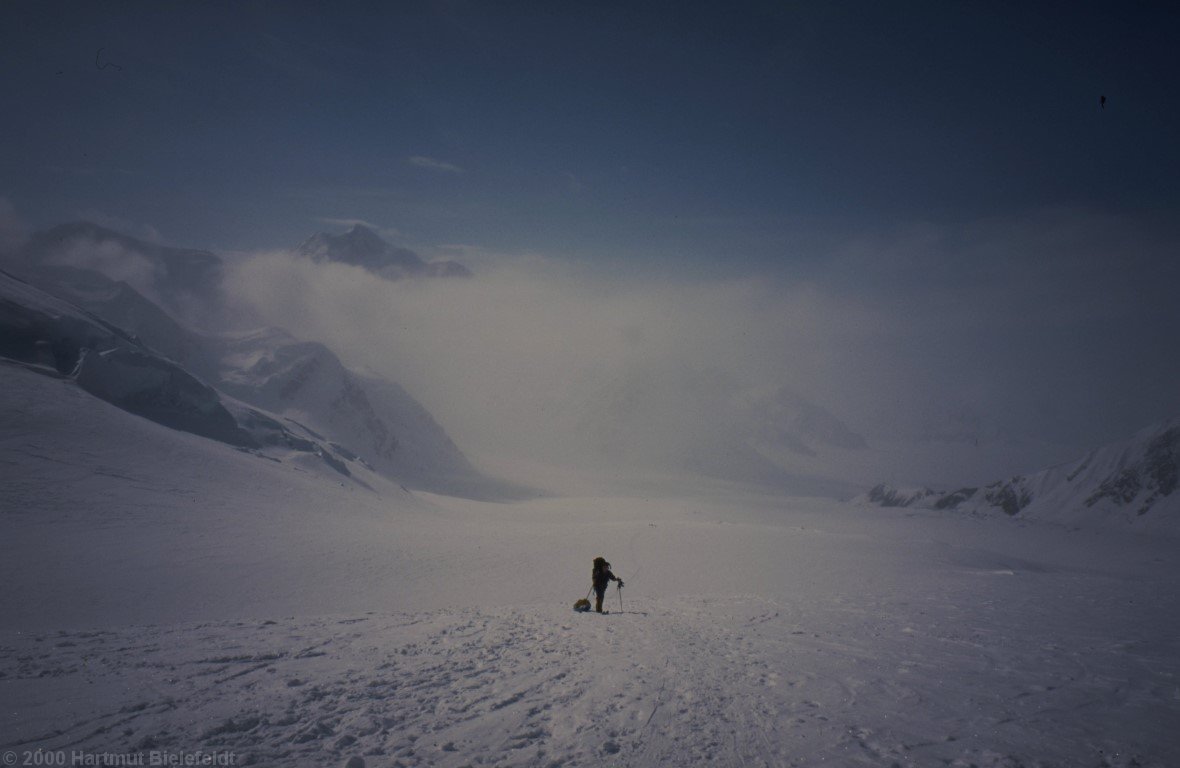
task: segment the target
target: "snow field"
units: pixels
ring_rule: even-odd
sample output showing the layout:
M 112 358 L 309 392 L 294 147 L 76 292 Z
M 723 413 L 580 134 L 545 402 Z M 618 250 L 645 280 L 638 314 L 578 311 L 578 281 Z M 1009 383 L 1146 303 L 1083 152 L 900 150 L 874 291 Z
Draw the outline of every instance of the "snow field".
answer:
M 4 748 L 124 753 L 150 749 L 230 751 L 244 764 L 297 765 L 417 765 L 735 765 L 1168 766 L 1178 754 L 1169 726 L 1176 714 L 1175 658 L 1162 643 L 1115 639 L 1100 629 L 1064 647 L 1052 618 L 1040 632 L 996 622 L 980 628 L 933 601 L 868 617 L 848 604 L 797 612 L 754 595 L 717 599 L 632 600 L 627 612 L 584 616 L 556 606 L 191 624 L 109 630 L 3 634 L 0 644 L 0 681 L 6 697 Z
M 0 561 L 0 749 L 102 752 L 229 750 L 254 765 L 614 766 L 781 765 L 1121 768 L 1180 765 L 1180 579 L 1175 540 L 1116 529 L 1070 529 L 925 511 L 863 509 L 826 500 L 770 498 L 719 487 L 632 497 L 549 498 L 514 504 L 491 504 L 409 492 L 373 477 L 365 489 L 309 464 L 272 461 L 130 416 L 63 381 L 0 365 L 0 467 L 4 472 Z M 586 593 L 591 559 L 601 553 L 627 582 L 622 613 L 612 588 L 606 616 L 574 614 L 571 603 Z

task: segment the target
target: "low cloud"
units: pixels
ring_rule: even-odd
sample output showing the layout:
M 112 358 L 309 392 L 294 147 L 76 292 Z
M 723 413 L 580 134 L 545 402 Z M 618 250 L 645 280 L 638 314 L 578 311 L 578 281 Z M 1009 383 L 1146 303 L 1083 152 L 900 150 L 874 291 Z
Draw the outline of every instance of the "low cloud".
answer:
M 49 253 L 46 259 L 47 264 L 99 271 L 113 280 L 125 282 L 141 293 L 158 302 L 164 301 L 155 286 L 167 276 L 161 263 L 135 251 L 125 248 L 119 243 L 112 240 L 95 241 L 86 236 L 63 244 Z
M 786 387 L 842 417 L 853 430 L 872 438 L 931 435 L 962 426 L 1016 440 L 1048 439 L 1085 445 L 1116 438 L 1180 409 L 1180 396 L 1163 383 L 1180 380 L 1180 364 L 1171 350 L 1180 327 L 1169 293 L 1177 283 L 1168 240 L 1124 230 L 1127 222 L 1063 217 L 1051 221 L 1001 222 L 957 228 L 917 228 L 845 244 L 819 259 L 806 279 L 774 273 L 740 279 L 625 278 L 587 265 L 535 255 L 505 255 L 469 246 L 440 246 L 437 253 L 476 262 L 475 279 L 384 282 L 358 268 L 293 259 L 285 253 L 258 254 L 237 263 L 230 281 L 237 301 L 300 336 L 325 341 L 351 365 L 367 367 L 403 384 L 432 411 L 464 449 L 476 455 L 513 455 L 576 464 L 661 462 L 721 436 L 734 409 Z
M 572 265 L 539 257 L 485 258 L 475 280 L 375 281 L 363 270 L 339 264 L 314 264 L 279 254 L 264 254 L 239 264 L 232 285 L 237 286 L 239 301 L 261 308 L 263 315 L 302 336 L 324 340 L 351 363 L 371 368 L 402 383 L 437 415 L 451 433 L 476 452 L 506 451 L 522 454 L 567 454 L 590 448 L 594 435 L 610 431 L 603 424 L 637 396 L 662 403 L 639 423 L 649 442 L 663 442 L 663 432 L 680 432 L 682 420 L 700 405 L 693 393 L 698 383 L 722 373 L 734 393 L 770 381 L 791 380 L 807 342 L 800 337 L 815 327 L 808 315 L 815 298 L 808 289 L 783 295 L 750 281 L 709 284 L 644 285 L 620 284 Z M 756 316 L 762 310 L 773 315 L 766 324 Z

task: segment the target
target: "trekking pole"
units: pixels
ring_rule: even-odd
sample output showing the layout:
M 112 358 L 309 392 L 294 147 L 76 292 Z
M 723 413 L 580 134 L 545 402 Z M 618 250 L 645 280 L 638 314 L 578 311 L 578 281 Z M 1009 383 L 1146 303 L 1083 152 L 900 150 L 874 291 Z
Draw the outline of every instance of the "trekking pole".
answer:
M 617 587 L 618 596 L 620 601 L 620 613 L 624 612 L 623 611 L 623 604 L 621 592 L 622 586 L 620 583 Z

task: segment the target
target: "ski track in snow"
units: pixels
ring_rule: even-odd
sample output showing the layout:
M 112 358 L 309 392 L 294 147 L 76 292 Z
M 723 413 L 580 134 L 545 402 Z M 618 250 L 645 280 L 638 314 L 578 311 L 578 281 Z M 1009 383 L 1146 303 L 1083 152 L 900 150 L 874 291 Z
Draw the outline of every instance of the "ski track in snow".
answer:
M 1090 766 L 1097 768 L 1175 765 L 1180 752 L 1165 731 L 1180 710 L 1176 658 L 1119 644 L 1069 652 L 1042 637 L 1031 643 L 973 627 L 945 629 L 941 619 L 926 626 L 836 608 L 816 623 L 759 596 L 628 601 L 625 612 L 587 616 L 550 606 L 146 627 L 101 631 L 0 634 L 0 689 L 6 702 L 3 749 L 125 753 L 150 750 L 231 751 L 239 764 L 279 765 L 372 765 L 670 766 L 945 765 L 957 767 Z M 953 670 L 954 684 L 944 684 L 939 669 Z M 1122 729 L 1138 721 L 1140 733 Z

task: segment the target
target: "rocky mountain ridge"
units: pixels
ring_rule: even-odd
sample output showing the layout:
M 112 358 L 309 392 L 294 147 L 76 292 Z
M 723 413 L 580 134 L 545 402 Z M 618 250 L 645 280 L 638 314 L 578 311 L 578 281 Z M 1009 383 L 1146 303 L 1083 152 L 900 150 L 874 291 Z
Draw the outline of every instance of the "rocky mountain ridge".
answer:
M 1010 517 L 1068 522 L 1102 518 L 1115 518 L 1136 524 L 1147 523 L 1173 526 L 1180 524 L 1180 431 L 1180 418 L 1172 418 L 1145 428 L 1129 438 L 1094 449 L 1079 459 L 1026 475 L 1019 475 L 981 487 L 965 487 L 950 491 L 896 489 L 884 484 L 876 486 L 860 498 L 862 502 L 880 506 L 909 507 L 962 511 L 974 514 L 1001 513 Z

